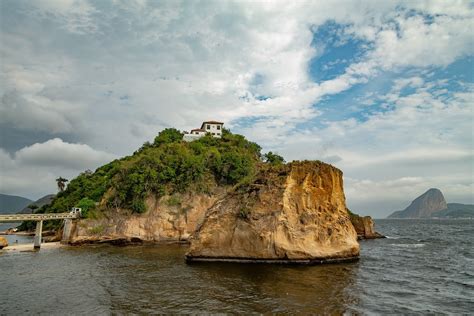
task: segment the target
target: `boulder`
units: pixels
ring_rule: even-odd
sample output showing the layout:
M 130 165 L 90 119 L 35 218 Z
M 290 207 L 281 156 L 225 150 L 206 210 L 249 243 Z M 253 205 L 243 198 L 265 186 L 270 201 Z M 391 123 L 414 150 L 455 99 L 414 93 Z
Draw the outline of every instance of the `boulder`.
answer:
M 351 221 L 357 233 L 358 239 L 367 239 L 386 238 L 383 235 L 375 231 L 373 219 L 369 216 L 365 216 L 363 217 L 353 213 L 350 213 L 350 215 Z
M 3 248 L 8 246 L 8 242 L 6 238 L 0 236 L 0 249 L 4 249 Z

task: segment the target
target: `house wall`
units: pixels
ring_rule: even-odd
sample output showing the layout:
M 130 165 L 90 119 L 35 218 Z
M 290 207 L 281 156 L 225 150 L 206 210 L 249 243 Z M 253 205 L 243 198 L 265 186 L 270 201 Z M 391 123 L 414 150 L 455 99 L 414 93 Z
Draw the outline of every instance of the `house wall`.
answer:
M 191 134 L 200 135 L 204 136 L 206 133 L 207 132 L 201 131 L 192 131 Z
M 185 141 L 190 142 L 198 139 L 204 136 L 204 135 L 188 134 L 184 134 L 183 139 Z
M 211 133 L 212 136 L 219 138 L 221 138 L 222 134 L 222 125 L 216 124 L 211 124 L 205 123 L 203 127 L 204 127 L 205 131 Z

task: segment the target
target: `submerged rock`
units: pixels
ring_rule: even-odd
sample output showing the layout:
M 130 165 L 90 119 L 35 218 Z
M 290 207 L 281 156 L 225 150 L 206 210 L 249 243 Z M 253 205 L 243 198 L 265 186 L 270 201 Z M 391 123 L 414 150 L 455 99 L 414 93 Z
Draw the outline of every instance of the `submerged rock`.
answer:
M 186 261 L 231 261 L 301 263 L 318 263 L 357 259 L 359 255 L 359 245 L 357 241 L 357 235 L 346 210 L 342 173 L 339 169 L 321 162 L 310 162 L 304 161 L 260 170 L 254 182 L 226 195 L 209 210 L 203 222 L 191 240 L 191 247 L 186 256 Z
M 4 249 L 3 248 L 8 246 L 8 242 L 6 238 L 0 236 L 0 249 Z

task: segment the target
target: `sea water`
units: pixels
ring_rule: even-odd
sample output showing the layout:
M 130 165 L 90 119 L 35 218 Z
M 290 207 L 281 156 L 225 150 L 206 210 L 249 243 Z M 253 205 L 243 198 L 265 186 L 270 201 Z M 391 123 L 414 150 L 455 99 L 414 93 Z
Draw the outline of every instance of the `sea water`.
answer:
M 353 314 L 468 314 L 474 312 L 474 220 L 376 220 L 377 230 L 390 238 L 361 241 L 361 257 L 359 262 L 310 266 L 216 263 L 186 264 L 183 257 L 188 247 L 183 245 L 154 245 L 121 247 L 105 246 L 69 247 L 42 250 L 38 252 L 0 252 L 0 314 L 14 315 L 33 313 L 61 315 L 65 314 L 192 313 L 240 313 Z

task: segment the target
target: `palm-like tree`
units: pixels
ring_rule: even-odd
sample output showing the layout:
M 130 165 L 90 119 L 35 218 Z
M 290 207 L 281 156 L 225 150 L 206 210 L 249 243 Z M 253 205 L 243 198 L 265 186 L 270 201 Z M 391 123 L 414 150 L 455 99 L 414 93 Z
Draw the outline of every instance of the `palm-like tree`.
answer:
M 66 182 L 68 182 L 68 179 L 67 179 L 60 177 L 56 179 L 57 185 L 60 192 L 63 192 L 64 191 Z

